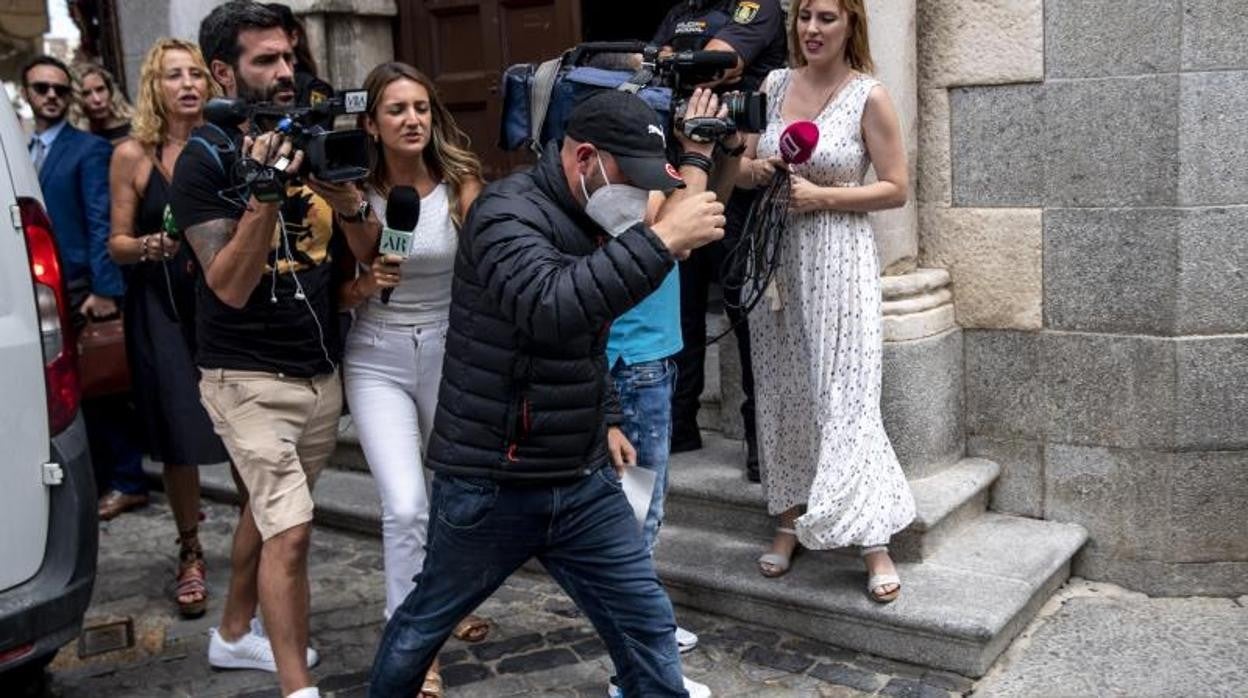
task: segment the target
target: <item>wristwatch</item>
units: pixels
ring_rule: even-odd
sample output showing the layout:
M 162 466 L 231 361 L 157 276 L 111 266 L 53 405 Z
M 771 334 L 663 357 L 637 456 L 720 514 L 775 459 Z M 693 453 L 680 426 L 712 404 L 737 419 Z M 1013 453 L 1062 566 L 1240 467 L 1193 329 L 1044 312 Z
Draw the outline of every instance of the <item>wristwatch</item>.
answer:
M 339 214 L 340 221 L 351 223 L 357 223 L 362 222 L 367 219 L 373 207 L 367 197 L 364 197 L 355 212 L 350 215 Z

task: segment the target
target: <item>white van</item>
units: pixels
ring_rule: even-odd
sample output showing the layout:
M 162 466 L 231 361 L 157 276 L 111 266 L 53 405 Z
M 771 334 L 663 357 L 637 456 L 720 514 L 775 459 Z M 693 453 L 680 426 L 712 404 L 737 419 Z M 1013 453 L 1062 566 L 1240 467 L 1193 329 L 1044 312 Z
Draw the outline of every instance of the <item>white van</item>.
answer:
M 74 334 L 69 323 L 70 310 L 60 260 L 35 171 L 26 148 L 27 139 L 7 98 L 0 101 L 0 203 L 8 212 L 9 222 L 0 224 L 0 686 L 17 676 L 11 671 L 39 672 L 61 647 L 79 634 L 94 582 L 98 537 L 95 489 L 84 423 L 79 412 L 79 391 Z

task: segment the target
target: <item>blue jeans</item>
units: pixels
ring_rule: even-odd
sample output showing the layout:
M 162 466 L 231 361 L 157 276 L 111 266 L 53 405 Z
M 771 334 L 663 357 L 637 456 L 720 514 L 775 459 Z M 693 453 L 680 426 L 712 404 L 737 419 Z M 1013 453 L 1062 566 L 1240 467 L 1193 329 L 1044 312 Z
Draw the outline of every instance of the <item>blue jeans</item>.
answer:
M 637 452 L 637 465 L 654 472 L 656 476 L 655 486 L 643 530 L 643 540 L 647 552 L 652 555 L 664 517 L 664 500 L 667 488 L 672 423 L 671 414 L 671 402 L 676 380 L 675 364 L 670 360 L 663 359 L 630 365 L 618 360 L 611 372 L 619 397 L 625 420 L 621 427 L 625 435 Z
M 676 628 L 672 606 L 636 531 L 636 522 L 612 467 L 604 466 L 585 478 L 560 484 L 514 484 L 487 479 L 437 475 L 433 485 L 426 561 L 415 579 L 416 587 L 393 613 L 384 631 L 370 677 L 370 697 L 414 696 L 437 653 L 458 622 L 494 592 L 515 570 L 535 556 L 591 621 L 609 651 L 626 697 L 686 696 L 674 633 Z

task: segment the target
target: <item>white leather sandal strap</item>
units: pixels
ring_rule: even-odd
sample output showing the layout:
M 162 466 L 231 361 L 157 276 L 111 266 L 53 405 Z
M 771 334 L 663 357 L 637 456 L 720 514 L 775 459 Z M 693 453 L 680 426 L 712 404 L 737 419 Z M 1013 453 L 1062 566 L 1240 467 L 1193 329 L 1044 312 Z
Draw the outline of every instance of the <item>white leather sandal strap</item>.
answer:
M 891 585 L 896 585 L 900 588 L 901 580 L 897 574 L 882 573 L 870 576 L 867 583 L 868 591 L 872 592 L 884 586 Z
M 779 572 L 783 572 L 788 570 L 791 563 L 791 558 L 777 553 L 767 553 L 758 558 L 759 565 L 767 565 L 773 568 Z
M 888 545 L 879 545 L 877 546 L 869 546 L 860 548 L 860 556 L 865 557 L 872 554 L 881 553 L 888 553 Z

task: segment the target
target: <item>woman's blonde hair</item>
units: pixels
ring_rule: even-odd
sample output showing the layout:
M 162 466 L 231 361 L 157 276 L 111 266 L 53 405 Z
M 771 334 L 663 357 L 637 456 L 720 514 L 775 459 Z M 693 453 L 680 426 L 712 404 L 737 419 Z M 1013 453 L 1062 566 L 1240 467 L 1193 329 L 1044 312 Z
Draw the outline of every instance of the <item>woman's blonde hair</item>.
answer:
M 168 107 L 165 102 L 161 86 L 164 56 L 171 51 L 183 51 L 190 54 L 195 65 L 202 71 L 208 91 L 208 98 L 220 96 L 219 88 L 211 76 L 200 50 L 196 44 L 176 38 L 165 38 L 157 41 L 147 53 L 141 66 L 139 94 L 132 125 L 131 136 L 143 146 L 155 146 L 163 143 L 168 121 Z
M 129 121 L 133 118 L 134 110 L 120 90 L 114 77 L 107 69 L 97 63 L 85 63 L 75 66 L 76 80 L 71 73 L 71 81 L 77 94 L 77 98 L 73 100 L 71 120 L 77 126 L 90 130 L 90 121 L 86 115 L 85 102 L 81 97 L 81 92 L 85 87 L 86 78 L 92 75 L 99 76 L 109 91 L 110 97 L 110 111 L 113 118 L 122 121 Z
M 418 69 L 405 63 L 395 61 L 380 64 L 369 73 L 364 82 L 368 97 L 367 115 L 376 123 L 376 114 L 384 91 L 391 83 L 404 79 L 413 81 L 424 87 L 429 96 L 431 115 L 430 139 L 422 154 L 427 166 L 435 177 L 447 183 L 450 191 L 452 221 L 457 228 L 463 223 L 458 196 L 468 181 L 482 179 L 482 167 L 478 157 L 470 150 L 470 139 L 458 126 L 452 114 L 442 101 L 433 82 Z M 385 179 L 385 152 L 380 139 L 373 139 L 370 151 L 371 166 L 369 182 L 383 198 L 388 196 L 390 185 Z
M 845 50 L 845 58 L 850 68 L 863 73 L 873 73 L 874 67 L 869 45 L 867 13 L 865 7 L 865 0 L 837 0 L 849 26 L 849 30 Z M 795 67 L 804 67 L 807 63 L 801 49 L 801 39 L 798 33 L 798 19 L 802 5 L 813 0 L 792 0 L 789 9 L 789 37 L 791 56 L 791 65 Z

